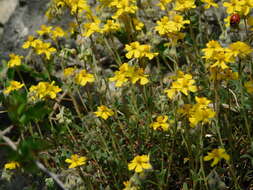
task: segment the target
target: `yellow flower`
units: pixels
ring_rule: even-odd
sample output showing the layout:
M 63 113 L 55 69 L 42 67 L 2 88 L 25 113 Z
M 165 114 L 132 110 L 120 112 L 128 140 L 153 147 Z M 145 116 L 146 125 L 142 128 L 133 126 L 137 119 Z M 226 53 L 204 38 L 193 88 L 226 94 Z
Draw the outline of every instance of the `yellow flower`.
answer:
M 105 25 L 103 27 L 102 32 L 105 33 L 114 32 L 119 30 L 120 28 L 120 24 L 119 23 L 114 21 L 115 20 L 107 20 Z
M 237 12 L 240 12 L 242 9 L 242 5 L 245 3 L 242 1 L 235 0 L 231 0 L 228 2 L 224 2 L 223 5 L 225 7 L 227 7 L 227 13 L 230 14 Z
M 88 5 L 86 0 L 69 0 L 68 5 L 71 9 L 71 13 L 73 14 L 77 14 L 77 13 L 79 14 L 85 11 L 87 12 L 91 12 L 90 7 Z
M 75 15 L 83 13 L 85 11 L 90 12 L 90 7 L 88 5 L 86 0 L 54 0 L 54 2 L 57 8 L 58 7 L 67 7 L 69 8 L 72 15 Z
M 125 186 L 123 190 L 138 190 L 139 189 L 138 186 L 137 186 L 129 180 L 130 181 L 127 181 L 123 182 L 124 186 Z
M 155 4 L 160 7 L 160 9 L 164 11 L 165 10 L 167 5 L 171 2 L 173 1 L 171 0 L 159 0 L 159 3 Z
M 211 102 L 211 101 L 204 97 L 197 97 L 196 95 L 195 99 L 197 103 L 190 108 L 189 113 L 189 118 L 190 126 L 193 127 L 197 126 L 197 124 L 202 123 L 202 124 L 209 123 L 210 121 L 210 119 L 214 118 L 216 113 L 212 109 L 208 107 Z
M 61 27 L 56 27 L 51 31 L 50 35 L 51 33 L 51 37 L 54 41 L 55 40 L 58 38 L 66 36 L 65 35 L 65 33 Z
M 65 0 L 54 0 L 53 2 L 55 3 L 57 7 L 62 7 L 66 6 L 67 0 L 65 3 Z
M 153 122 L 150 126 L 155 130 L 159 129 L 160 128 L 164 130 L 165 131 L 167 131 L 169 127 L 169 123 L 167 123 L 168 119 L 168 116 L 159 116 L 156 118 L 156 122 Z
M 196 8 L 195 1 L 196 0 L 176 0 L 174 8 L 175 11 L 184 11 L 189 9 Z
M 164 16 L 161 18 L 162 19 L 156 22 L 157 24 L 156 28 L 155 26 L 155 31 L 157 31 L 160 35 L 164 35 L 170 32 L 178 31 L 177 30 L 177 29 L 174 24 L 174 23 L 171 22 L 169 18 L 170 17 Z
M 38 99 L 42 99 L 42 100 L 48 97 L 52 98 L 50 99 L 55 99 L 57 94 L 58 93 L 62 91 L 62 89 L 57 86 L 54 85 L 55 82 L 54 81 L 50 84 L 49 82 L 39 82 L 35 87 L 34 85 L 29 88 L 29 91 L 32 99 L 34 100 Z
M 245 87 L 248 93 L 252 94 L 253 92 L 253 80 L 251 80 L 249 81 L 244 83 L 244 87 Z
M 188 95 L 189 92 L 196 92 L 197 90 L 197 86 L 195 85 L 195 81 L 196 80 L 192 79 L 192 75 L 182 73 L 184 74 L 180 74 L 176 80 L 176 81 L 173 82 L 171 87 L 169 88 L 171 89 L 165 89 L 164 92 L 168 94 L 167 95 L 169 99 L 173 99 L 177 94 L 177 93 L 181 92 L 186 95 Z
M 237 56 L 240 50 L 237 50 L 239 49 L 235 46 L 240 46 L 245 52 L 244 52 L 240 55 L 243 56 L 251 52 L 251 50 L 246 44 L 237 42 L 235 44 L 231 44 L 230 48 L 224 48 L 218 43 L 220 42 L 214 41 L 212 40 L 207 43 L 207 48 L 204 48 L 202 51 L 204 52 L 204 56 L 201 57 L 205 58 L 208 63 L 212 63 L 210 67 L 213 68 L 218 67 L 216 68 L 220 68 L 223 70 L 228 69 L 227 63 L 233 63 L 235 60 L 235 56 Z
M 197 103 L 198 107 L 205 108 L 211 103 L 211 100 L 209 100 L 205 97 L 197 97 L 196 95 L 195 99 Z
M 79 157 L 77 154 L 73 154 L 69 160 L 69 158 L 65 160 L 65 162 L 70 164 L 68 168 L 74 168 L 78 166 L 81 166 L 86 164 L 87 158 L 83 156 Z
M 22 46 L 22 48 L 26 49 L 32 46 L 33 47 L 34 46 L 34 42 L 35 38 L 33 36 L 29 35 L 27 40 Z
M 249 30 L 252 31 L 253 31 L 253 27 L 252 29 L 253 25 L 253 16 L 249 16 L 247 20 L 247 24 L 249 25 Z
M 126 50 L 128 51 L 126 55 L 126 56 L 128 59 L 135 58 L 139 58 L 146 57 L 151 60 L 152 59 L 159 54 L 157 53 L 153 53 L 149 52 L 151 51 L 151 46 L 149 45 L 144 45 L 146 44 L 141 45 L 138 41 L 136 41 L 129 44 L 126 44 L 125 49 Z
M 140 80 L 140 84 L 143 85 L 147 84 L 149 82 L 148 75 L 144 74 L 144 72 L 143 68 L 141 68 L 133 67 L 132 72 L 130 72 L 129 71 L 128 76 L 133 84 L 134 84 L 139 80 Z
M 189 24 L 191 22 L 188 20 L 184 20 L 182 16 L 172 11 L 170 11 L 169 14 L 170 17 L 166 16 L 162 17 L 161 20 L 157 21 L 157 26 L 155 26 L 155 31 L 156 31 L 161 35 L 165 35 L 169 37 L 170 35 L 174 34 L 174 35 L 179 32 L 180 32 L 180 30 L 185 28 L 184 26 L 185 24 Z
M 218 4 L 213 1 L 215 0 L 200 0 L 204 3 L 205 3 L 207 4 L 203 7 L 206 9 L 208 9 L 212 6 L 218 8 Z
M 126 56 L 129 60 L 130 59 L 134 57 L 135 58 L 140 58 L 141 56 L 141 47 L 140 43 L 136 41 L 137 42 L 133 42 L 129 44 L 131 45 L 126 44 L 125 49 L 126 50 L 129 52 L 126 54 Z
M 192 75 L 188 74 L 185 74 L 183 78 L 176 79 L 178 80 L 172 84 L 172 88 L 176 89 L 186 95 L 188 95 L 188 91 L 192 92 L 196 92 L 197 90 L 197 88 L 195 84 L 195 80 L 192 79 Z
M 228 2 L 224 2 L 223 5 L 225 7 L 227 7 L 227 13 L 230 14 L 237 12 L 238 13 L 241 15 L 247 16 L 250 12 L 251 8 L 253 7 L 253 3 L 252 0 L 231 0 Z
M 41 29 L 36 31 L 40 36 L 45 35 L 47 35 L 51 33 L 52 26 L 41 25 Z
M 119 69 L 119 71 L 117 71 L 114 73 L 114 77 L 109 78 L 109 81 L 116 81 L 116 82 L 115 86 L 117 87 L 121 87 L 124 83 L 128 82 L 128 77 L 129 65 L 126 63 L 125 63 L 121 65 Z
M 133 21 L 133 23 L 135 30 L 140 31 L 141 31 L 144 26 L 144 23 L 139 20 L 134 18 Z
M 15 169 L 21 166 L 20 165 L 18 162 L 14 161 L 13 162 L 9 162 L 4 165 L 5 170 L 6 169 L 11 169 L 9 170 Z
M 230 49 L 226 48 L 220 48 L 222 49 L 218 49 L 220 50 L 216 52 L 218 53 L 214 55 L 212 59 L 213 59 L 214 64 L 211 65 L 211 68 L 216 67 L 218 67 L 222 69 L 226 69 L 229 67 L 225 64 L 227 63 L 231 63 L 235 61 L 235 58 L 232 51 Z
M 126 63 L 124 63 L 124 64 L 120 66 L 119 71 L 116 71 L 114 77 L 109 78 L 110 81 L 116 81 L 116 87 L 120 87 L 125 83 L 129 81 L 131 81 L 133 85 L 134 84 L 138 81 L 140 81 L 140 84 L 143 85 L 147 84 L 149 82 L 148 75 L 144 74 L 144 70 L 143 69 L 136 66 L 131 66 Z
M 116 19 L 125 14 L 134 14 L 138 8 L 136 5 L 136 0 L 112 0 L 112 1 L 109 5 L 109 7 L 115 7 L 117 9 L 116 13 L 111 17 L 114 19 Z
M 208 161 L 213 159 L 213 161 L 211 165 L 211 167 L 212 167 L 218 164 L 218 162 L 222 159 L 226 159 L 224 160 L 229 161 L 230 157 L 226 152 L 225 149 L 221 148 L 217 148 L 219 149 L 213 149 L 212 152 L 208 152 L 208 155 L 204 157 L 204 161 Z
M 4 94 L 8 94 L 13 91 L 16 90 L 17 90 L 23 87 L 25 85 L 20 83 L 21 82 L 15 81 L 10 81 L 10 85 L 3 91 Z
M 94 75 L 92 74 L 86 73 L 88 72 L 84 69 L 80 71 L 78 71 L 80 72 L 75 75 L 75 83 L 79 85 L 84 86 L 89 82 L 90 82 L 90 83 L 95 81 Z
M 137 173 L 140 173 L 144 171 L 145 170 L 152 169 L 152 165 L 149 162 L 149 156 L 147 155 L 143 155 L 139 156 L 135 156 L 133 160 L 128 164 L 128 168 L 129 170 L 133 170 Z
M 96 112 L 93 113 L 95 113 L 97 117 L 101 117 L 105 120 L 109 119 L 107 118 L 109 117 L 115 114 L 114 113 L 111 109 L 110 109 L 107 107 L 103 105 L 102 105 L 98 107 Z
M 230 22 L 231 16 L 229 15 L 225 18 L 224 19 L 225 25 L 227 28 L 230 27 Z
M 210 119 L 214 118 L 215 114 L 215 113 L 212 109 L 208 108 L 201 108 L 199 107 L 196 109 L 197 106 L 196 105 L 190 110 L 191 112 L 191 114 L 189 118 L 191 128 L 192 127 L 198 126 L 197 125 L 197 124 L 201 123 L 205 124 L 203 123 L 209 123 L 210 121 Z
M 95 21 L 93 22 L 85 23 L 84 26 L 85 31 L 84 32 L 82 35 L 85 37 L 89 37 L 90 36 L 94 33 L 99 32 L 97 33 L 102 33 L 103 31 L 101 27 L 100 29 L 100 25 L 101 21 L 99 19 L 95 19 Z
M 74 75 L 74 73 L 76 69 L 75 67 L 67 67 L 69 68 L 65 68 L 64 71 L 64 77 L 68 77 L 69 76 Z
M 241 58 L 245 57 L 250 54 L 252 53 L 252 48 L 250 46 L 243 42 L 239 41 L 237 42 L 235 42 L 229 45 L 229 48 L 232 52 L 234 56 L 237 56 Z
M 212 40 L 210 41 L 205 45 L 208 47 L 201 50 L 205 53 L 204 54 L 203 58 L 207 59 L 208 60 L 212 58 L 216 53 L 217 55 L 217 51 L 218 51 L 222 48 L 219 42 L 217 41 Z
M 168 98 L 171 99 L 172 99 L 176 96 L 177 92 L 177 90 L 175 89 L 166 89 L 165 88 L 164 93 L 166 93 Z
M 21 61 L 23 57 L 24 56 L 20 56 L 12 53 L 10 55 L 9 53 L 10 60 L 8 62 L 8 67 L 11 68 L 16 66 L 20 66 L 21 65 Z
M 45 54 L 46 58 L 49 59 L 50 59 L 52 54 L 57 51 L 56 50 L 56 49 L 52 47 L 51 48 L 51 43 L 47 42 L 43 42 L 42 40 L 36 39 L 36 41 L 35 39 L 31 45 L 35 50 L 38 55 Z

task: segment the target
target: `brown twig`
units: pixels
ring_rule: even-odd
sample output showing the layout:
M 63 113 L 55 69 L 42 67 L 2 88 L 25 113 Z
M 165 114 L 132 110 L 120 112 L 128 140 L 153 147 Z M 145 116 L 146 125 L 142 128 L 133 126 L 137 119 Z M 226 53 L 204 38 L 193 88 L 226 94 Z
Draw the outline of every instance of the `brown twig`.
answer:
M 45 168 L 43 164 L 38 161 L 35 161 L 36 166 L 45 173 L 54 179 L 55 182 L 60 186 L 62 190 L 67 190 L 64 186 L 63 182 L 61 182 L 59 178 L 58 179 L 57 175 L 51 172 L 46 168 Z M 13 141 L 8 137 L 4 136 L 6 133 L 10 132 L 13 127 L 14 126 L 11 126 L 9 127 L 3 131 L 0 131 L 0 138 L 1 138 L 15 151 L 17 151 L 17 147 Z

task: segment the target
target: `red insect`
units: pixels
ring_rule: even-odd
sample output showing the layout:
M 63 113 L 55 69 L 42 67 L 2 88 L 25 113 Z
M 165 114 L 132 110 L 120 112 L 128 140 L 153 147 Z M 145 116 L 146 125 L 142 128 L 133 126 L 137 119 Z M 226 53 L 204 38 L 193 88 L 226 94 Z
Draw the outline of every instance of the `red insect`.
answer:
M 230 25 L 233 27 L 237 26 L 240 22 L 240 15 L 237 13 L 233 13 L 230 18 Z

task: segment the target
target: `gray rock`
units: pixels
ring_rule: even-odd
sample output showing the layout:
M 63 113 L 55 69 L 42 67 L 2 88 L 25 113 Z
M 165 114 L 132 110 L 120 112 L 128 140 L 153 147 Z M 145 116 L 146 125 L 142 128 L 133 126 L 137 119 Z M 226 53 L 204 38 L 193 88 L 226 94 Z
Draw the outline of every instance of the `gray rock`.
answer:
M 8 21 L 10 17 L 14 12 L 18 4 L 18 0 L 0 0 L 0 23 L 3 25 Z

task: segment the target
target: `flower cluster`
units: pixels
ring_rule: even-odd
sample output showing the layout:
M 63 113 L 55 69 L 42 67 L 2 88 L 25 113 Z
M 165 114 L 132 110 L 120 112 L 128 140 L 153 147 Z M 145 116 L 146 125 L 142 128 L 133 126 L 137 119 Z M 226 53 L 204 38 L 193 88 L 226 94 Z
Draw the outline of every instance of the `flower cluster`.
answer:
M 87 72 L 87 70 L 83 69 L 79 70 L 75 67 L 67 67 L 69 68 L 65 68 L 63 72 L 64 79 L 70 80 L 71 82 L 74 81 L 74 83 L 80 85 L 80 86 L 84 86 L 88 83 L 91 83 L 95 81 L 95 79 L 94 75 Z
M 178 111 L 178 113 L 188 117 L 189 122 L 191 127 L 196 127 L 198 124 L 202 124 L 209 123 L 211 119 L 215 117 L 215 113 L 212 108 L 210 108 L 211 101 L 204 97 L 197 97 L 196 95 L 195 99 L 197 103 L 193 105 L 187 104 L 183 105 Z
M 250 0 L 239 0 L 241 1 L 235 0 L 230 0 L 228 1 L 223 3 L 223 6 L 227 8 L 227 10 L 226 10 L 228 14 L 237 13 L 241 14 L 242 15 L 247 16 L 250 12 L 250 11 L 253 7 L 253 2 Z
M 209 7 L 214 7 L 218 8 L 218 4 L 214 2 L 216 1 L 212 0 L 201 0 L 204 4 L 205 2 L 205 4 L 204 8 L 207 9 L 211 8 Z
M 106 34 L 115 32 L 119 30 L 120 29 L 120 25 L 117 21 L 110 19 L 106 20 L 106 22 L 102 27 L 101 24 L 101 20 L 98 18 L 93 16 L 93 17 L 92 21 L 88 22 L 83 25 L 84 31 L 82 34 L 84 37 L 88 37 L 95 33 Z
M 185 20 L 184 21 L 183 16 L 180 15 L 175 13 L 176 12 L 170 12 L 170 17 L 166 16 L 162 17 L 160 21 L 157 21 L 157 26 L 155 27 L 155 31 L 156 31 L 161 35 L 167 35 L 167 36 L 171 33 L 175 33 L 179 32 L 183 29 L 185 24 L 189 24 L 190 22 L 189 20 Z
M 52 18 L 54 15 L 54 9 L 52 7 L 55 7 L 63 9 L 64 8 L 68 8 L 70 11 L 72 15 L 78 15 L 83 13 L 86 12 L 90 13 L 91 12 L 90 9 L 89 5 L 88 5 L 86 0 L 53 0 L 52 2 L 53 4 L 54 5 L 48 9 L 46 14 L 48 18 Z
M 248 45 L 243 42 L 240 42 L 240 41 L 230 44 L 228 48 L 222 48 L 218 41 L 211 40 L 205 45 L 208 47 L 201 50 L 204 52 L 204 56 L 203 56 L 208 64 L 211 64 L 210 68 L 219 68 L 222 70 L 227 69 L 229 68 L 227 64 L 230 63 L 234 63 L 236 59 L 237 55 L 239 58 L 243 58 L 250 54 L 252 51 L 252 49 Z
M 241 58 L 244 58 L 252 53 L 253 50 L 252 49 L 249 45 L 243 42 L 239 41 L 235 42 L 231 44 L 230 44 L 228 48 L 232 51 L 233 55 L 233 56 Z
M 92 35 L 92 34 L 97 32 L 98 33 L 102 33 L 102 28 L 100 27 L 101 21 L 100 19 L 96 18 L 94 18 L 93 21 L 89 22 L 88 22 L 83 25 L 84 31 L 82 35 L 85 37 L 88 37 Z
M 48 82 L 40 82 L 36 85 L 37 86 L 33 85 L 29 88 L 29 92 L 32 100 L 43 100 L 47 98 L 55 99 L 57 94 L 58 93 L 62 91 L 62 89 L 57 86 L 54 85 L 55 82 L 54 81 L 50 83 Z
M 110 33 L 118 31 L 120 28 L 120 23 L 117 22 L 117 21 L 110 19 L 108 19 L 104 25 L 102 29 L 102 33 Z
M 47 35 L 54 40 L 58 39 L 56 38 L 61 38 L 65 36 L 66 34 L 61 27 L 58 26 L 54 28 L 51 26 L 41 25 L 41 29 L 36 31 L 38 32 L 37 33 L 41 36 Z
M 177 11 L 184 11 L 194 8 L 196 8 L 195 1 L 196 0 L 177 0 L 175 1 L 174 10 Z
M 87 73 L 88 72 L 84 69 L 80 70 L 74 77 L 74 79 L 75 83 L 81 86 L 85 86 L 88 82 L 90 83 L 94 82 L 95 79 L 93 74 Z
M 194 79 L 193 79 L 191 74 L 185 74 L 181 71 L 179 71 L 176 78 L 176 81 L 172 82 L 170 89 L 165 89 L 164 91 L 167 95 L 169 99 L 174 99 L 179 92 L 180 92 L 186 95 L 186 97 L 189 93 L 190 92 L 196 92 L 197 90 L 197 86 L 194 84 L 196 83 Z
M 183 39 L 184 37 L 184 33 L 180 32 L 181 30 L 185 28 L 184 25 L 186 24 L 190 24 L 190 21 L 188 20 L 184 20 L 183 16 L 180 15 L 173 11 L 169 12 L 169 17 L 167 16 L 163 16 L 160 20 L 156 22 L 157 24 L 155 27 L 155 31 L 156 31 L 160 34 L 158 35 L 164 36 L 172 40 L 172 44 L 176 44 L 179 39 Z
M 50 59 L 52 54 L 56 52 L 56 49 L 53 47 L 52 47 L 50 42 L 43 42 L 43 41 L 39 39 L 35 39 L 33 36 L 29 36 L 27 41 L 24 43 L 22 47 L 25 49 L 32 47 L 38 55 L 44 54 L 48 60 Z
M 196 8 L 195 1 L 196 0 L 173 0 L 175 1 L 171 0 L 159 0 L 159 3 L 155 4 L 160 7 L 161 10 L 167 10 L 168 8 L 167 6 L 171 3 L 173 2 L 173 5 L 172 6 L 174 11 L 176 11 L 183 12 L 193 8 Z
M 134 14 L 138 8 L 136 4 L 136 0 L 112 0 L 109 5 L 109 7 L 111 7 L 116 8 L 116 12 L 115 13 L 112 17 L 112 18 L 116 19 L 126 14 Z
M 23 87 L 25 85 L 17 81 L 10 81 L 10 85 L 3 91 L 4 94 L 8 94 L 13 91 L 17 90 Z
M 62 158 L 67 168 L 76 168 L 70 171 L 81 176 L 80 186 L 96 190 L 99 186 L 126 190 L 149 189 L 174 189 L 173 181 L 177 181 L 176 188 L 195 189 L 189 177 L 196 177 L 197 187 L 203 190 L 215 172 L 210 167 L 216 166 L 223 161 L 226 165 L 230 159 L 229 152 L 231 152 L 231 164 L 221 170 L 217 169 L 215 175 L 226 181 L 227 188 L 240 187 L 247 189 L 248 179 L 238 177 L 240 168 L 250 168 L 250 163 L 245 161 L 249 153 L 249 143 L 252 139 L 252 118 L 253 72 L 251 39 L 253 28 L 253 0 L 180 0 L 99 0 L 95 1 L 81 0 L 50 0 L 47 16 L 52 19 L 69 14 L 69 25 L 61 27 L 43 23 L 33 36 L 29 36 L 22 47 L 26 49 L 30 48 L 29 55 L 25 57 L 11 53 L 8 62 L 0 65 L 0 74 L 3 82 L 0 101 L 14 125 L 22 126 L 16 131 L 13 139 L 20 139 L 19 145 L 25 145 L 28 136 L 37 139 L 43 138 L 49 143 L 54 145 L 43 158 L 47 167 L 55 171 L 62 170 Z M 5 164 L 4 169 L 10 170 L 25 166 L 26 160 L 18 162 L 13 157 L 11 162 Z M 228 16 L 226 20 L 231 24 L 231 30 L 227 30 L 223 27 L 224 21 L 218 18 L 224 15 L 216 12 L 224 10 Z M 51 112 L 42 117 L 37 113 L 42 113 L 45 107 L 38 107 L 36 103 L 41 103 L 48 108 L 52 106 Z M 91 159 L 87 168 L 83 167 L 89 158 L 76 153 L 86 152 Z M 51 132 L 41 128 L 45 123 Z M 221 27 L 217 31 L 212 33 L 214 27 Z M 151 175 L 147 175 L 152 172 L 154 166 L 155 172 Z M 239 25 L 241 19 L 245 25 Z M 240 157 L 234 151 L 242 153 Z M 67 156 L 68 152 L 77 152 Z M 203 164 L 204 160 L 211 163 Z M 22 152 L 18 152 L 20 159 Z M 34 84 L 33 81 L 42 81 Z M 8 143 L 8 139 L 2 139 Z M 36 66 L 30 65 L 35 62 Z M 23 83 L 17 81 L 19 78 Z M 39 108 L 37 112 L 32 111 Z M 8 131 L 11 127 L 2 132 Z M 32 128 L 33 123 L 36 127 Z
M 23 56 L 21 56 L 11 53 L 10 55 L 9 53 L 10 60 L 8 62 L 8 67 L 11 68 L 16 66 L 20 66 L 22 61 Z
M 154 58 L 154 57 L 158 55 L 158 53 L 152 53 L 151 50 L 151 46 L 146 44 L 141 44 L 137 41 L 133 42 L 129 44 L 127 44 L 125 45 L 125 49 L 127 52 L 126 57 L 129 59 L 133 58 L 137 58 L 137 59 L 139 58 L 146 57 L 150 60 Z
M 223 48 L 219 43 L 219 42 L 213 40 L 209 42 L 208 42 L 206 46 L 208 47 L 202 50 L 204 53 L 203 59 L 204 57 L 208 63 L 211 63 L 211 68 L 216 67 L 223 69 L 227 69 L 228 68 L 227 63 L 231 63 L 235 61 L 235 58 L 233 52 L 228 48 Z
M 136 66 L 130 66 L 129 64 L 125 63 L 120 66 L 119 71 L 117 71 L 114 73 L 114 77 L 109 78 L 110 81 L 116 81 L 116 87 L 120 87 L 124 85 L 123 84 L 129 81 L 130 81 L 134 84 L 138 81 L 140 81 L 140 84 L 143 85 L 147 84 L 149 81 L 147 77 L 149 76 L 145 74 L 143 69 Z
M 230 26 L 231 17 L 233 17 L 233 15 L 236 15 L 240 17 L 240 15 L 244 17 L 248 17 L 249 13 L 250 13 L 252 8 L 253 8 L 253 4 L 252 0 L 239 0 L 241 1 L 235 0 L 229 0 L 225 2 L 224 1 L 223 6 L 226 7 L 226 11 L 228 15 L 224 20 L 226 23 L 227 28 L 229 26 Z M 240 19 L 239 19 L 237 24 L 241 23 L 240 22 Z

